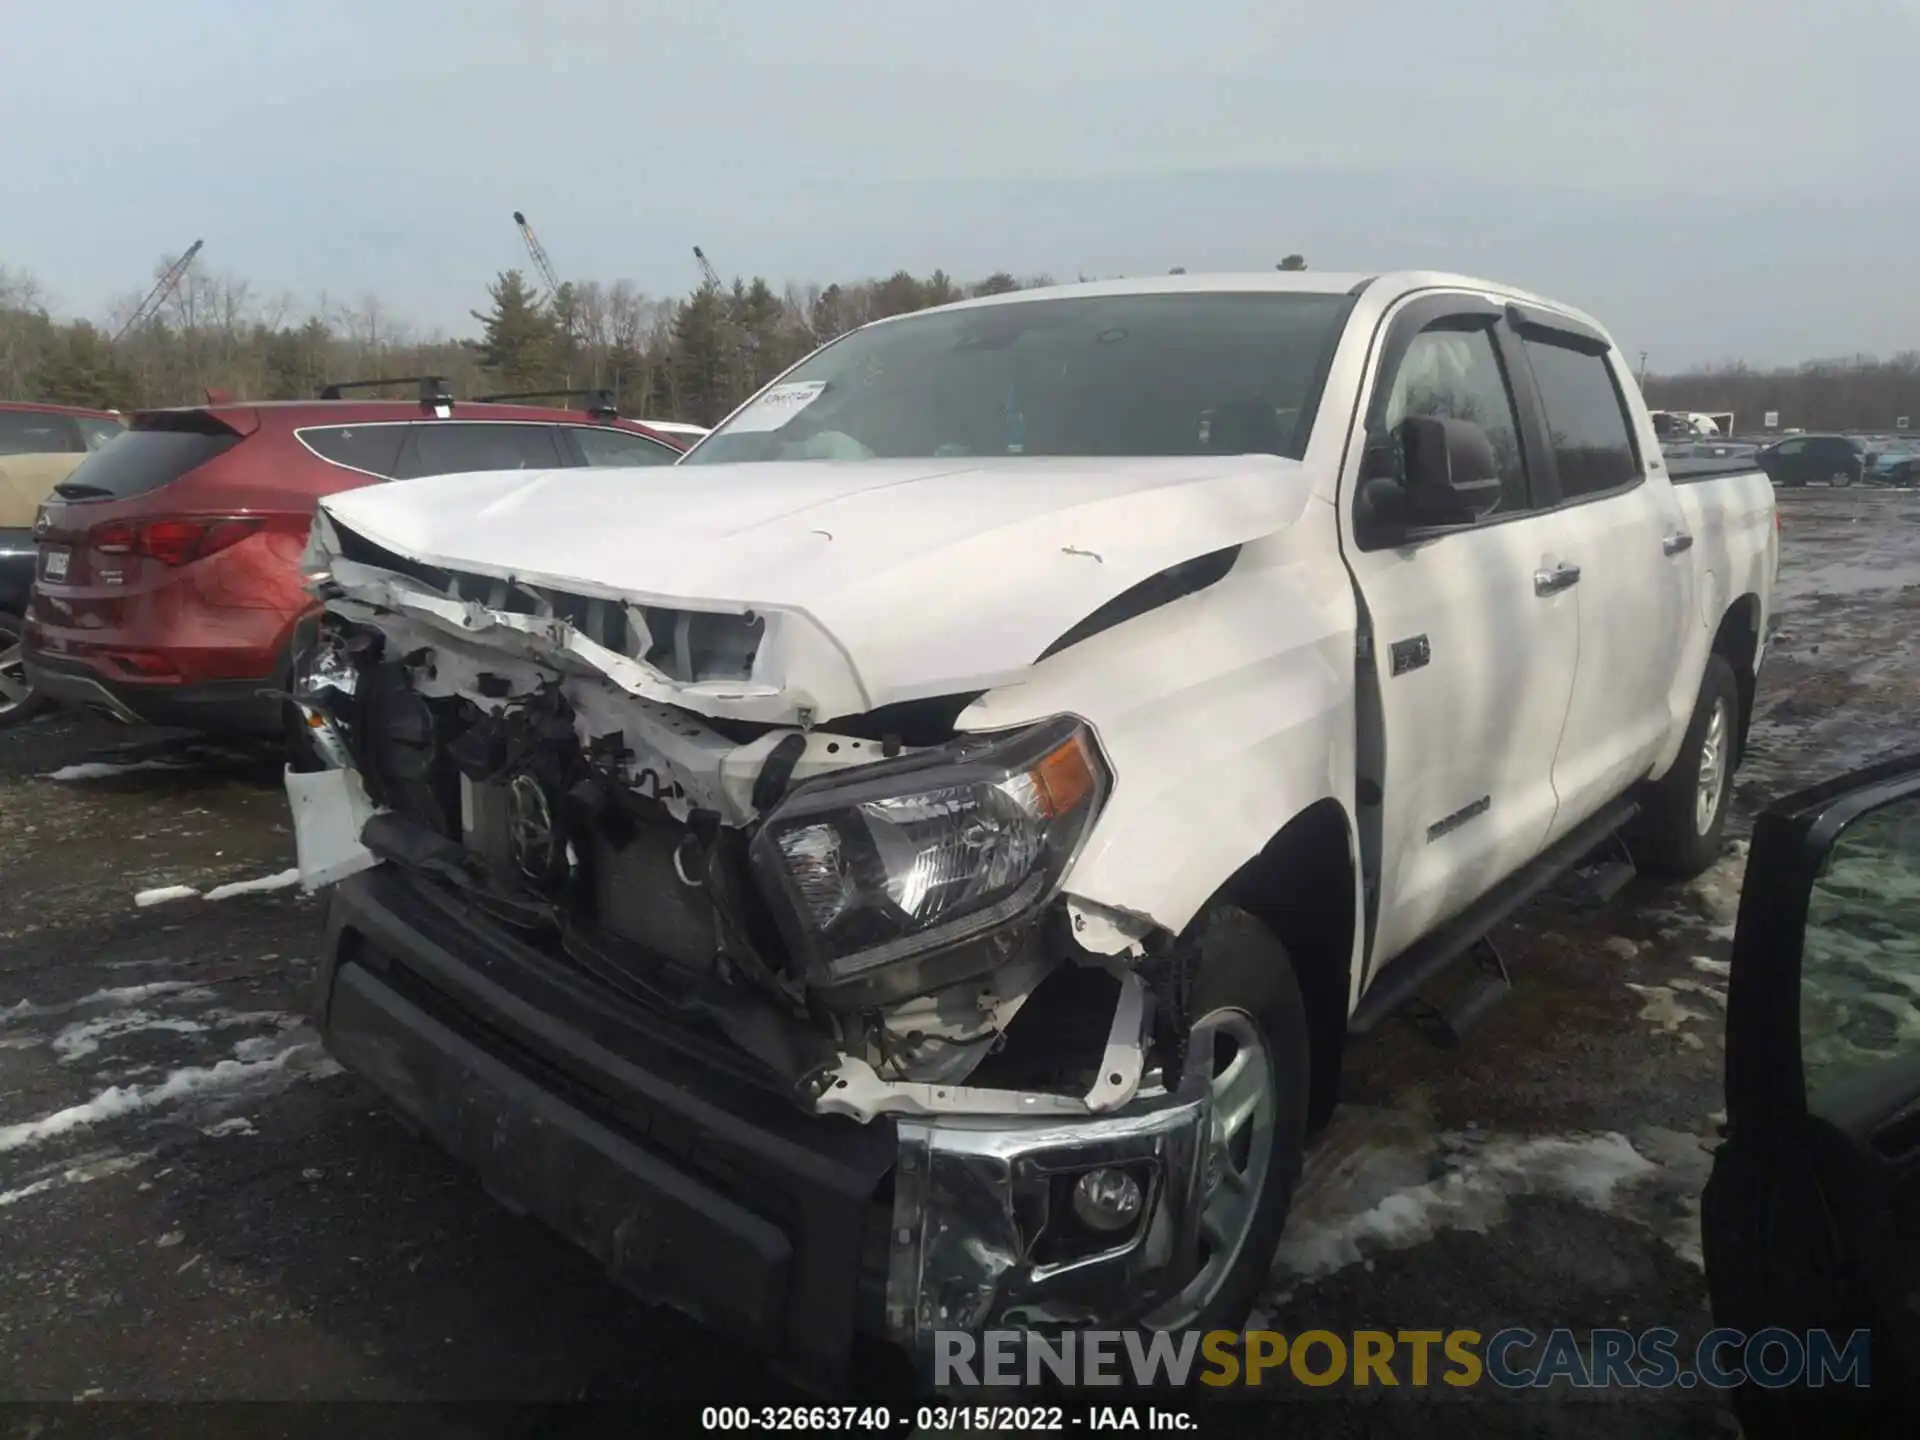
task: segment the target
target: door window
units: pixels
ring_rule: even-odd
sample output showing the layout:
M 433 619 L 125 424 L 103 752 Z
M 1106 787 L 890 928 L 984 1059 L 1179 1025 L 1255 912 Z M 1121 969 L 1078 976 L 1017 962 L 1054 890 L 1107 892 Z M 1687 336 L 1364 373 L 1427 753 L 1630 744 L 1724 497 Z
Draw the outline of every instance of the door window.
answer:
M 401 448 L 409 429 L 403 422 L 350 426 L 311 427 L 297 432 L 298 438 L 322 458 L 335 465 L 389 479 L 397 473 Z
M 567 427 L 566 432 L 580 452 L 585 464 L 591 467 L 645 466 L 670 464 L 679 458 L 680 452 L 642 435 L 612 428 L 582 427 Z
M 1490 514 L 1497 517 L 1524 511 L 1530 507 L 1528 479 L 1509 382 L 1486 321 L 1468 329 L 1442 322 L 1413 338 L 1392 381 L 1380 422 L 1390 435 L 1406 417 L 1420 415 L 1455 418 L 1479 424 L 1491 442 L 1502 488 L 1500 501 Z
M 71 417 L 52 413 L 29 411 L 0 411 L 0 454 L 19 455 L 73 453 L 85 449 Z
M 563 464 L 552 426 L 544 425 L 469 421 L 436 421 L 412 424 L 409 446 L 401 464 L 400 478 L 417 478 L 455 473 L 558 468 Z
M 1820 1092 L 1869 1084 L 1892 1063 L 1920 1055 L 1920 794 L 1889 803 L 1853 822 L 1835 843 L 1809 896 L 1801 975 L 1801 1037 L 1803 1070 L 1810 1106 L 1820 1112 Z
M 1806 449 L 1806 441 L 1796 439 L 1782 442 L 1776 449 L 1775 454 L 1785 457 L 1794 457 L 1799 455 Z
M 1627 409 L 1605 355 L 1528 335 L 1523 344 L 1544 410 L 1563 499 L 1571 500 L 1633 484 L 1641 474 Z

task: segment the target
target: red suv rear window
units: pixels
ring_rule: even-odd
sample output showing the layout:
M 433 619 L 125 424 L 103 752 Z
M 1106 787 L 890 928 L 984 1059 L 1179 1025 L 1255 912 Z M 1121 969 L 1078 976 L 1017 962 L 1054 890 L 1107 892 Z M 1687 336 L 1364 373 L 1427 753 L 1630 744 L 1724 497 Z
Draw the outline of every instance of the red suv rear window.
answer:
M 237 445 L 243 438 L 211 417 L 193 414 L 143 418 L 113 443 L 87 457 L 53 492 L 63 500 L 127 499 L 159 489 Z

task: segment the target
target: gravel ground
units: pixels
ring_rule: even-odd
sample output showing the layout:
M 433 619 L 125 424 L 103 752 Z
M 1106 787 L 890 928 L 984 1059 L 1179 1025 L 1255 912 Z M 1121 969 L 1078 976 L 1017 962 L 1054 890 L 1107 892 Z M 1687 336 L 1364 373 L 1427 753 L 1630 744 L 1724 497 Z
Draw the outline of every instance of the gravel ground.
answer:
M 436 1434 L 571 1433 L 588 1422 L 541 1406 L 579 1396 L 660 1401 L 693 1428 L 699 1405 L 789 1396 L 712 1333 L 624 1298 L 589 1262 L 530 1221 L 509 1216 L 325 1057 L 304 1019 L 318 936 L 319 906 L 280 884 L 294 857 L 273 757 L 61 715 L 0 736 L 0 1295 L 0 1399 L 8 1402 L 246 1400 L 491 1402 L 352 1411 L 351 1430 Z M 1679 892 L 1636 882 L 1604 905 L 1554 893 L 1496 936 L 1517 988 L 1456 1050 L 1439 1049 L 1396 1020 L 1349 1051 L 1346 1105 L 1315 1152 L 1261 1315 L 1278 1330 L 1672 1325 L 1686 1335 L 1708 1327 L 1695 1213 L 1718 1117 L 1725 968 L 1745 846 L 1736 838 L 1719 867 Z M 1920 495 L 1812 490 L 1784 496 L 1786 574 L 1734 831 L 1769 799 L 1803 783 L 1916 746 L 1912 717 L 1920 696 Z M 1203 1433 L 1424 1434 L 1713 1435 L 1730 1424 L 1712 1400 L 1515 1401 L 1480 1392 L 1442 1404 L 1350 1392 L 1313 1404 L 1220 1407 L 1202 1415 Z M 48 1407 L 21 1434 L 156 1428 L 211 1412 Z M 337 1432 L 342 1411 L 224 1411 L 219 1429 L 318 1414 Z

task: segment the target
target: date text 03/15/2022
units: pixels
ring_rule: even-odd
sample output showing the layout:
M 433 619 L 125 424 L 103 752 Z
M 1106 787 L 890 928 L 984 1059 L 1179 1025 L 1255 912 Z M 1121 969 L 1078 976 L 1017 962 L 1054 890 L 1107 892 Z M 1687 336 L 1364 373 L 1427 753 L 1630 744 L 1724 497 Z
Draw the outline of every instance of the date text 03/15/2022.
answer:
M 710 1405 L 701 1411 L 701 1428 L 708 1432 L 838 1432 L 870 1434 L 969 1431 L 996 1434 L 1013 1431 L 1050 1432 L 1150 1431 L 1195 1433 L 1200 1426 L 1190 1410 L 1146 1405 L 963 1405 L 929 1404 L 898 1410 L 885 1406 L 817 1405 L 759 1407 Z

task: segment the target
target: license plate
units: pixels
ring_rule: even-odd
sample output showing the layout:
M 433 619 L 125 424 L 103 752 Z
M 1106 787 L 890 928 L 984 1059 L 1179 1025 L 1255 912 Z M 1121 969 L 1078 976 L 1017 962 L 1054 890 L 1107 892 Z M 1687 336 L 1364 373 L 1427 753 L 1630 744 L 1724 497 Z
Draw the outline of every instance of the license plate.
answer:
M 45 554 L 43 572 L 43 578 L 53 582 L 64 579 L 67 574 L 70 560 L 70 552 L 63 549 L 50 549 Z

